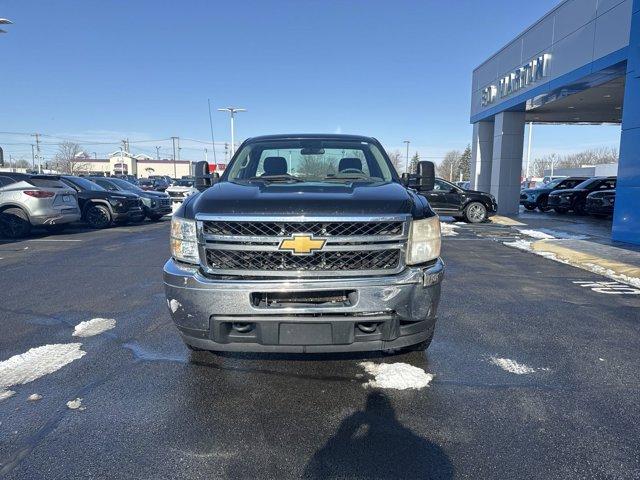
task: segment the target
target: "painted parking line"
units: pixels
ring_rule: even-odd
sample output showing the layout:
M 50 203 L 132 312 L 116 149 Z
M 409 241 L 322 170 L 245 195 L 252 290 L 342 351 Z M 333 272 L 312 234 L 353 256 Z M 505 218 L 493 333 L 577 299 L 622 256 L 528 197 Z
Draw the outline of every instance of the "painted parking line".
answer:
M 582 287 L 589 288 L 595 292 L 604 294 L 621 295 L 640 295 L 640 290 L 631 286 L 614 281 L 573 281 L 573 283 Z
M 29 239 L 25 241 L 32 242 L 83 242 L 83 240 L 75 239 Z

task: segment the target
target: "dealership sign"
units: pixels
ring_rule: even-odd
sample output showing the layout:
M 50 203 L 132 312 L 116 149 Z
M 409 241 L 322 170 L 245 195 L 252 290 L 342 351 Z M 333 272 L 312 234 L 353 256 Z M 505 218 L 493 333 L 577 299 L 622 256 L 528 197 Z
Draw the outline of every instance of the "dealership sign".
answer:
M 486 106 L 495 102 L 497 97 L 502 98 L 506 97 L 540 80 L 548 75 L 548 61 L 551 54 L 542 54 L 523 66 L 516 69 L 512 72 L 500 79 L 498 85 L 489 85 L 482 90 L 481 99 L 481 106 Z

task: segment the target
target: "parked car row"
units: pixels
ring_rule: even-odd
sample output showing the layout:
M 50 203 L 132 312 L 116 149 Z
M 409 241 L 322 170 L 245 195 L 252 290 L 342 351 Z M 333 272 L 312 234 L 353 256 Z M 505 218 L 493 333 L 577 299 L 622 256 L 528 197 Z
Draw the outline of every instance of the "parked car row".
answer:
M 576 214 L 591 214 L 597 216 L 603 216 L 612 215 L 615 202 L 616 177 L 569 177 L 556 179 L 538 188 L 526 188 L 521 190 L 520 202 L 528 211 L 537 209 L 543 212 L 553 209 L 556 213 L 565 214 L 570 211 Z
M 172 212 L 172 201 L 168 194 L 159 192 L 145 191 L 127 180 L 111 177 L 83 177 L 68 175 L 43 175 L 0 172 L 0 232 L 5 236 L 12 238 L 20 238 L 29 234 L 33 226 L 42 226 L 52 233 L 61 231 L 71 223 L 81 221 L 93 228 L 107 228 L 115 223 L 140 222 L 146 218 L 155 221 Z

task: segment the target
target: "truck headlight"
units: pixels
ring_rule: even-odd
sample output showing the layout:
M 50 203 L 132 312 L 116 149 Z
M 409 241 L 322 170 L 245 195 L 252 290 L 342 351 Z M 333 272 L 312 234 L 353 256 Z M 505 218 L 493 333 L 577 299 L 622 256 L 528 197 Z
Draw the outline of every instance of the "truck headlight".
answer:
M 196 224 L 195 220 L 190 220 L 173 216 L 171 222 L 170 244 L 171 254 L 176 260 L 189 263 L 198 264 L 199 262 L 197 243 Z
M 409 265 L 424 263 L 437 258 L 440 254 L 441 246 L 441 237 L 440 220 L 438 216 L 434 216 L 429 218 L 421 220 L 414 220 L 411 224 L 409 235 L 409 239 L 407 247 L 406 262 Z

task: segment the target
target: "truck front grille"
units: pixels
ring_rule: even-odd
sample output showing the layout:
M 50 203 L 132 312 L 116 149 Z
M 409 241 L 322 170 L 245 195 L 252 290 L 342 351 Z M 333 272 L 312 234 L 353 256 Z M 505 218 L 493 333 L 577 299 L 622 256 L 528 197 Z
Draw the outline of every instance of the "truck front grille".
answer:
M 212 269 L 231 269 L 241 271 L 296 271 L 303 272 L 326 271 L 381 270 L 393 270 L 399 265 L 400 253 L 399 249 L 392 250 L 370 251 L 322 252 L 306 256 L 295 256 L 285 252 L 261 251 L 236 251 L 212 249 L 206 249 L 207 264 Z
M 250 236 L 272 236 L 276 237 L 287 236 L 297 233 L 306 233 L 324 237 L 341 236 L 401 235 L 403 228 L 403 222 L 273 222 L 260 222 L 204 221 L 203 226 L 204 233 L 213 235 Z
M 368 275 L 381 275 L 399 272 L 403 269 L 409 226 L 409 216 L 336 218 L 332 217 L 250 217 L 213 217 L 198 214 L 197 221 L 201 266 L 206 274 L 261 277 L 330 277 Z M 290 241 L 298 236 L 307 236 L 320 246 L 309 252 L 293 252 L 285 246 L 284 240 Z

